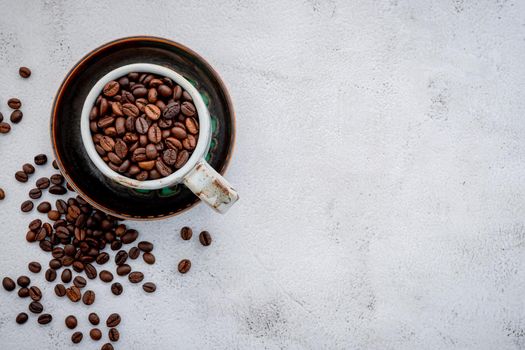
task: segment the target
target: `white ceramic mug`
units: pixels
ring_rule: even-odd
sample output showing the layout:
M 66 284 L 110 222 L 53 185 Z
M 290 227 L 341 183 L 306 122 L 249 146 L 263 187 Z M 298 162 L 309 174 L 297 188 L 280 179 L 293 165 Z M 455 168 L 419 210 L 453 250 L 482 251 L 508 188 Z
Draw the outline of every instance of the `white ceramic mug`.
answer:
M 120 67 L 108 73 L 93 86 L 84 103 L 81 118 L 81 133 L 84 146 L 91 160 L 95 165 L 105 176 L 122 185 L 136 189 L 151 190 L 159 189 L 179 183 L 183 183 L 202 200 L 218 212 L 225 213 L 238 199 L 238 194 L 226 180 L 206 162 L 204 158 L 210 148 L 211 134 L 211 124 L 209 112 L 201 96 L 194 86 L 182 76 L 171 69 L 157 65 L 139 63 Z M 109 81 L 118 79 L 132 72 L 150 73 L 168 77 L 190 94 L 198 113 L 199 125 L 199 135 L 196 147 L 185 165 L 167 177 L 154 180 L 141 181 L 124 176 L 111 169 L 102 159 L 96 151 L 90 128 L 89 114 L 103 88 Z

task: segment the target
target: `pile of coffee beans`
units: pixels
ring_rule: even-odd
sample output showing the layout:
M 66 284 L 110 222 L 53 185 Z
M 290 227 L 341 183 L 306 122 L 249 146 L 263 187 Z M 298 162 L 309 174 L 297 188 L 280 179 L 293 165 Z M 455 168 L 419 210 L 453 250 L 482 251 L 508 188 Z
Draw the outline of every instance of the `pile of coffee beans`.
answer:
M 91 111 L 90 116 L 90 128 L 95 146 L 97 152 L 113 171 L 141 181 L 157 179 L 168 176 L 185 164 L 195 149 L 199 135 L 199 122 L 197 110 L 189 93 L 176 84 L 169 78 L 147 73 L 131 73 L 106 84 Z

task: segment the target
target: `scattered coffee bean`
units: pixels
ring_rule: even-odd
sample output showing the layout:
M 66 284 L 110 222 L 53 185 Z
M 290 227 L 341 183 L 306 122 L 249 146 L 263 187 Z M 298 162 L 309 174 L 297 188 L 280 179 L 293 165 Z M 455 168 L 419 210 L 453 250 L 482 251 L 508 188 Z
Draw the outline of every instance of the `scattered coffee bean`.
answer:
M 116 282 L 111 285 L 111 292 L 115 295 L 121 295 L 123 291 L 123 286 L 118 282 Z
M 10 132 L 11 128 L 10 124 L 9 124 L 5 122 L 0 122 L 0 134 L 6 134 Z
M 193 232 L 191 228 L 186 226 L 187 227 L 183 227 L 180 232 L 181 238 L 184 240 L 190 240 L 192 236 Z
M 155 263 L 156 260 L 154 255 L 151 253 L 144 253 L 143 255 L 143 259 L 146 263 L 151 265 Z
M 64 177 L 60 174 L 55 174 L 50 177 L 50 179 L 51 183 L 56 185 L 60 185 L 64 183 Z
M 99 328 L 94 328 L 90 330 L 90 336 L 93 340 L 97 341 L 101 339 L 102 335 L 102 333 Z
M 30 272 L 35 273 L 39 273 L 41 270 L 41 264 L 37 262 L 31 262 L 28 264 L 28 268 Z M 40 223 L 38 225 L 39 228 L 41 223 L 42 222 L 39 219 L 35 219 L 39 221 L 40 221 Z M 30 228 L 31 230 L 31 227 Z
M 107 328 L 108 327 L 113 328 L 118 326 L 120 324 L 121 320 L 121 318 L 119 314 L 118 313 L 114 313 L 110 315 L 109 316 L 106 321 Z
M 139 248 L 136 247 L 132 247 L 129 251 L 128 255 L 130 259 L 136 260 L 134 259 L 136 259 L 140 256 L 140 252 Z
M 29 289 L 29 294 L 30 298 L 34 301 L 40 301 L 42 297 L 42 293 L 40 289 L 36 286 L 31 286 Z
M 83 333 L 76 331 L 78 332 L 74 332 L 71 337 L 71 341 L 75 344 L 77 344 L 81 342 L 83 338 Z
M 183 274 L 187 273 L 190 270 L 191 266 L 191 261 L 187 259 L 184 259 L 180 261 L 178 265 L 178 271 Z
M 96 260 L 97 264 L 102 265 L 108 262 L 110 258 L 109 254 L 105 252 L 101 252 L 96 258 Z
M 95 279 L 97 276 L 97 269 L 91 264 L 86 262 L 84 272 L 85 270 L 86 276 L 90 279 Z
M 117 342 L 119 340 L 120 336 L 119 331 L 115 328 L 111 328 L 108 333 L 108 337 L 110 341 L 115 342 Z
M 22 171 L 28 175 L 32 174 L 36 171 L 35 170 L 34 166 L 28 163 L 27 163 L 22 166 Z
M 12 279 L 8 277 L 4 277 L 2 281 L 3 288 L 7 291 L 12 291 L 16 288 L 16 284 L 15 283 Z
M 71 329 L 75 329 L 77 326 L 78 322 L 76 317 L 72 315 L 70 315 L 65 318 L 65 324 L 67 328 Z
M 66 295 L 66 290 L 65 286 L 61 284 L 57 284 L 54 288 L 55 293 L 58 297 L 62 297 Z
M 41 213 L 48 213 L 51 209 L 51 204 L 48 202 L 41 202 L 37 207 L 37 211 Z
M 95 301 L 96 296 L 94 291 L 88 290 L 83 294 L 82 299 L 83 303 L 86 305 L 92 305 Z
M 116 270 L 117 275 L 122 276 L 128 275 L 131 271 L 131 267 L 127 264 L 123 264 L 123 265 L 118 266 Z
M 53 168 L 57 170 L 59 170 L 59 168 L 58 164 L 56 160 L 53 160 L 52 165 Z
M 148 293 L 152 293 L 156 291 L 156 285 L 154 283 L 150 282 L 145 282 L 142 287 L 144 291 Z
M 37 314 L 41 313 L 43 311 L 43 307 L 41 303 L 37 301 L 34 301 L 29 304 L 29 308 L 28 308 L 30 312 Z
M 88 317 L 89 322 L 93 325 L 98 325 L 100 321 L 100 320 L 97 314 L 95 313 L 90 313 Z
M 48 314 L 43 314 L 38 317 L 38 323 L 42 325 L 49 324 L 52 320 L 52 315 Z
M 63 195 L 67 193 L 67 189 L 64 187 L 60 185 L 53 185 L 49 188 L 48 192 L 54 195 Z
M 125 234 L 121 236 L 121 242 L 124 244 L 129 244 L 135 241 L 138 237 L 138 233 L 136 230 L 132 229 L 128 230 L 127 230 Z
M 105 344 L 101 347 L 101 350 L 114 350 L 114 347 L 111 345 L 113 344 L 107 343 Z
M 22 212 L 29 212 L 33 209 L 34 205 L 32 201 L 30 200 L 26 200 L 28 201 L 24 201 L 21 205 L 21 207 L 20 207 Z
M 79 288 L 75 286 L 73 286 L 71 287 L 66 289 L 66 296 L 73 302 L 78 302 L 81 298 L 81 293 Z
M 22 104 L 20 100 L 17 98 L 10 98 L 7 103 L 10 108 L 15 110 L 21 108 Z
M 42 196 L 42 192 L 41 190 L 37 188 L 32 188 L 29 193 L 29 197 L 32 199 L 37 199 L 41 197 Z
M 67 283 L 71 282 L 72 278 L 72 273 L 70 269 L 64 269 L 61 274 L 61 278 L 62 282 Z
M 211 236 L 208 231 L 202 231 L 199 236 L 199 240 L 202 245 L 204 246 L 208 246 L 211 244 L 212 240 Z
M 123 265 L 126 261 L 128 257 L 127 251 L 121 250 L 115 255 L 115 264 L 121 266 L 119 265 Z
M 47 163 L 47 156 L 44 154 L 39 154 L 34 157 L 34 163 L 37 165 L 43 165 Z
M 62 267 L 62 264 L 61 260 L 55 258 L 49 261 L 49 267 L 54 270 L 56 270 Z
M 18 290 L 18 296 L 21 298 L 25 298 L 30 296 L 29 289 L 25 287 L 23 287 Z
M 36 187 L 42 190 L 45 189 L 47 189 L 50 185 L 50 180 L 44 176 L 36 181 Z
M 28 176 L 25 172 L 21 171 L 17 171 L 15 174 L 15 179 L 20 182 L 24 183 L 28 181 Z
M 26 79 L 30 77 L 31 75 L 31 70 L 27 67 L 20 67 L 19 70 L 19 74 L 22 78 Z
M 16 318 L 16 323 L 19 324 L 23 324 L 27 322 L 28 318 L 28 314 L 24 312 L 20 313 L 19 313 Z
M 12 112 L 10 116 L 10 121 L 15 124 L 17 124 L 22 120 L 23 116 L 23 112 L 17 109 Z
M 141 283 L 144 278 L 144 276 L 142 272 L 140 272 L 134 271 L 136 272 L 131 272 L 128 276 L 129 281 L 132 283 Z
M 29 277 L 25 276 L 21 276 L 17 278 L 17 284 L 21 287 L 28 287 L 30 285 L 31 281 Z
M 143 241 L 138 243 L 138 248 L 144 252 L 150 252 L 152 251 L 154 246 L 153 245 L 152 243 L 145 241 Z
M 48 282 L 52 282 L 56 280 L 57 275 L 56 270 L 52 269 L 47 269 L 45 273 L 45 278 Z
M 73 281 L 73 283 L 76 287 L 80 288 L 80 289 L 85 287 L 87 283 L 86 279 L 81 276 L 76 276 Z
M 106 270 L 102 270 L 99 275 L 99 278 L 104 282 L 108 283 L 112 281 L 113 279 L 113 274 L 110 272 Z
M 0 189 L 0 200 L 6 199 L 5 198 L 5 192 L 1 187 Z

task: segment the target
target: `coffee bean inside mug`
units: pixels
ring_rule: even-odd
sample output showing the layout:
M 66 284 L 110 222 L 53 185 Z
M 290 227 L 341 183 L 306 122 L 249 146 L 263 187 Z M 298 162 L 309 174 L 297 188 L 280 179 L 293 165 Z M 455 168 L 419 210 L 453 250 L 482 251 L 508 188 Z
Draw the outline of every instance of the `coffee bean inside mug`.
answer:
M 185 165 L 196 147 L 199 135 L 199 120 L 196 108 L 189 93 L 173 82 L 170 78 L 148 73 L 131 73 L 106 83 L 89 114 L 91 135 L 97 152 L 111 169 L 123 175 L 140 181 L 153 180 L 168 176 Z

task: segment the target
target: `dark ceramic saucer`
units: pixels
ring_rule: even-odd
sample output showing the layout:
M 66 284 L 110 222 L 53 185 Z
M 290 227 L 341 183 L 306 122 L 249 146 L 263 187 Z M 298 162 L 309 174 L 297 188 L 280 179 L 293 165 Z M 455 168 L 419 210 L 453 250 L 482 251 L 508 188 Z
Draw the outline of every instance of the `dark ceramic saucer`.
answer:
M 68 74 L 60 87 L 54 102 L 51 117 L 51 134 L 54 151 L 60 169 L 73 188 L 92 205 L 112 215 L 127 219 L 149 220 L 174 216 L 195 205 L 200 200 L 183 185 L 152 191 L 138 191 L 117 184 L 107 179 L 93 164 L 84 150 L 80 133 L 80 117 L 85 98 L 94 84 L 108 72 L 120 66 L 135 63 L 153 63 L 173 69 L 190 81 L 201 94 L 210 112 L 213 132 L 210 150 L 206 158 L 210 165 L 221 174 L 225 172 L 233 150 L 235 134 L 235 117 L 231 101 L 227 89 L 217 73 L 203 58 L 188 48 L 178 43 L 160 38 L 143 36 L 124 38 L 106 44 L 94 50 L 78 62 Z

